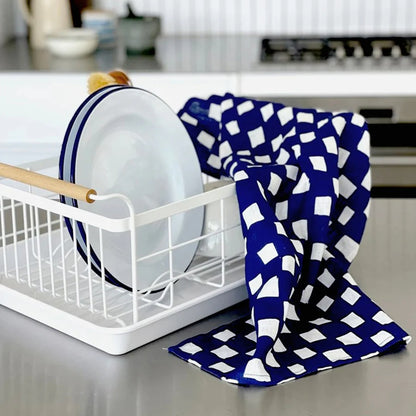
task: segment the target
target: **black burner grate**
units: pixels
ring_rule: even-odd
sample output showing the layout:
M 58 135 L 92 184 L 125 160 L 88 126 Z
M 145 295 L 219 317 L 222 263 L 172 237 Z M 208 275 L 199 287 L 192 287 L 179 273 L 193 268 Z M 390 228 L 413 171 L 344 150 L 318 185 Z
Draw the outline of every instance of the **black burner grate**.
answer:
M 416 59 L 416 38 L 400 36 L 395 37 L 383 36 L 375 36 L 371 37 L 339 37 L 313 38 L 309 37 L 301 38 L 262 38 L 261 56 L 260 58 L 262 62 L 280 62 L 303 61 L 323 61 L 331 58 L 340 59 L 351 57 L 358 59 L 368 57 L 376 58 L 387 57 L 397 58 L 410 56 Z

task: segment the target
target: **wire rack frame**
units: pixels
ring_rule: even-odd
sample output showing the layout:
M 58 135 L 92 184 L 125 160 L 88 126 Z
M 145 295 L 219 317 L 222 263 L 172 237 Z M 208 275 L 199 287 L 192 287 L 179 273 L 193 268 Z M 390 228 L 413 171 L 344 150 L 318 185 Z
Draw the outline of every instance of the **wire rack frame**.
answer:
M 237 226 L 227 226 L 223 202 L 234 196 L 234 183 L 156 209 L 136 214 L 129 200 L 121 194 L 95 196 L 96 204 L 112 199 L 120 200 L 127 206 L 130 215 L 120 219 L 113 219 L 78 208 L 60 203 L 57 195 L 40 193 L 30 187 L 22 189 L 3 181 L 0 186 L 0 303 L 112 354 L 121 354 L 246 298 L 244 275 L 243 252 L 230 258 L 226 256 L 226 234 Z M 220 229 L 175 244 L 172 238 L 172 218 L 189 210 L 200 208 L 216 202 L 220 207 Z M 126 233 L 130 236 L 131 292 L 105 281 L 105 239 L 116 233 Z M 136 254 L 136 229 L 157 221 L 164 221 L 168 230 L 168 243 L 166 247 L 138 258 Z M 202 241 L 213 237 L 220 238 L 220 255 L 215 257 L 195 256 L 191 264 L 185 271 L 175 272 L 172 265 L 175 251 L 189 244 L 198 244 Z M 146 287 L 137 290 L 136 263 L 156 258 L 161 255 L 168 256 L 170 268 Z M 102 261 L 99 269 L 94 271 L 90 240 L 93 235 L 98 236 L 98 255 Z M 85 232 L 84 256 L 80 255 L 77 231 L 81 223 Z M 72 225 L 71 236 L 64 219 Z

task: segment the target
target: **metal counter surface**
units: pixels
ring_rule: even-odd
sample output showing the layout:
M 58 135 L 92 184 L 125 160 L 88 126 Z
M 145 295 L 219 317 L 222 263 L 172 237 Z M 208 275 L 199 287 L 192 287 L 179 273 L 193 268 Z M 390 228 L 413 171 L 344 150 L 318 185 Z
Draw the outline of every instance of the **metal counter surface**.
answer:
M 130 72 L 140 72 L 163 73 L 175 72 L 182 73 L 231 72 L 250 69 L 259 60 L 261 42 L 259 37 L 254 35 L 230 36 L 162 36 L 157 39 L 156 55 L 127 55 L 121 43 L 110 49 L 99 49 L 93 54 L 87 56 L 69 59 L 55 56 L 45 49 L 31 49 L 26 38 L 18 38 L 10 41 L 0 48 L 0 71 L 61 72 L 67 73 L 80 72 L 108 71 L 118 67 Z
M 317 72 L 354 73 L 367 72 L 385 74 L 389 72 L 410 73 L 416 71 L 416 59 L 408 58 L 392 59 L 388 58 L 376 59 L 361 59 L 349 58 L 342 60 L 333 59 L 326 61 L 260 62 L 262 35 L 193 35 L 161 36 L 157 39 L 155 56 L 137 55 L 128 55 L 119 41 L 116 47 L 109 49 L 98 49 L 95 53 L 88 56 L 73 58 L 56 57 L 47 50 L 31 49 L 26 38 L 18 38 L 10 41 L 0 48 L 0 71 L 51 72 L 66 73 L 108 71 L 120 67 L 129 72 L 148 72 L 156 74 L 183 73 L 275 73 L 290 74 L 294 72 L 305 74 Z
M 70 416 L 145 415 L 276 415 L 299 416 L 352 415 L 405 416 L 414 414 L 416 407 L 416 341 L 401 352 L 356 363 L 294 381 L 280 386 L 264 388 L 240 387 L 223 382 L 168 353 L 165 348 L 186 338 L 209 330 L 242 316 L 248 306 L 244 303 L 167 336 L 123 356 L 111 356 L 0 306 L 0 414 L 5 416 L 52 415 Z M 372 215 L 359 255 L 351 271 L 361 288 L 406 330 L 415 336 L 416 320 L 416 247 L 413 242 L 416 232 L 416 200 L 381 200 L 373 200 Z

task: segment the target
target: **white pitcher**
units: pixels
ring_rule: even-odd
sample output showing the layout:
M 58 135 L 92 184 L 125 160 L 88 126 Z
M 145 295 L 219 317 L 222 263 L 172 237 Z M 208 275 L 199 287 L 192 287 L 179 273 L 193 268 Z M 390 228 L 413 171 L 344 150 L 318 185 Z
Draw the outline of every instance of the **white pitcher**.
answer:
M 30 43 L 33 48 L 44 48 L 46 45 L 45 41 L 47 35 L 56 31 L 72 27 L 72 18 L 69 0 L 31 0 L 31 11 L 29 9 L 27 0 L 19 0 L 19 5 L 25 20 L 28 24 L 30 28 Z

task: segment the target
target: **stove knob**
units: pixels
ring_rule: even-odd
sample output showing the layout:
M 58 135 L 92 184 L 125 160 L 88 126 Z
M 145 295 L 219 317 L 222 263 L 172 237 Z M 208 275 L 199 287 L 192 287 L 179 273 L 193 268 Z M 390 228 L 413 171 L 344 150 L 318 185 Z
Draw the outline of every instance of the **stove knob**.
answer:
M 353 56 L 356 58 L 362 58 L 364 56 L 364 52 L 361 46 L 356 46 L 354 49 Z
M 340 59 L 344 59 L 346 55 L 346 52 L 344 47 L 342 46 L 337 46 L 335 50 L 335 54 L 336 58 Z
M 373 58 L 374 58 L 378 59 L 382 57 L 383 55 L 382 50 L 379 46 L 375 46 L 374 45 L 372 54 Z
M 401 56 L 401 51 L 399 45 L 394 45 L 391 50 L 391 56 L 396 59 L 400 58 Z

